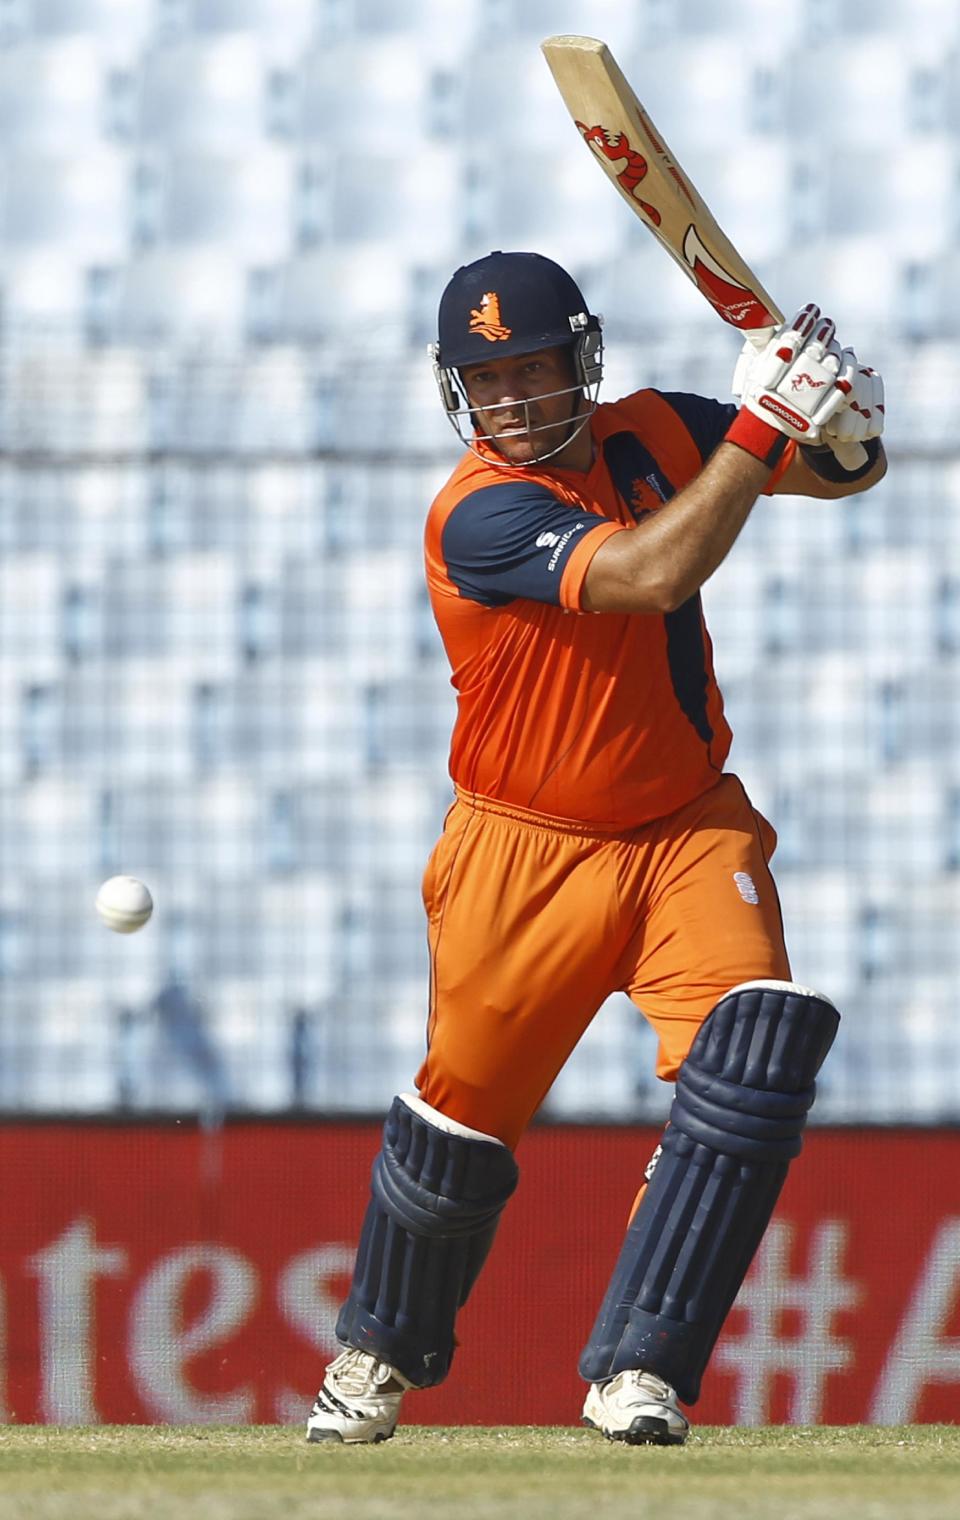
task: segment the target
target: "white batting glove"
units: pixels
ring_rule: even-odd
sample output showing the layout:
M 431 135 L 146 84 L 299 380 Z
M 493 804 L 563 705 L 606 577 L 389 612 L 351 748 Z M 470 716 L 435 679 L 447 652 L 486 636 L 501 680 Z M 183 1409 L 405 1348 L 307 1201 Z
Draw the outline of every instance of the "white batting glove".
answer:
M 762 348 L 748 337 L 738 360 L 733 379 L 733 392 L 742 406 L 790 438 L 806 443 L 819 443 L 822 429 L 845 401 L 844 391 L 837 384 L 845 355 L 835 340 L 835 323 L 822 317 L 818 307 L 810 303 L 800 311 L 791 323 L 774 331 Z
M 885 422 L 884 387 L 881 375 L 868 366 L 861 366 L 852 349 L 844 349 L 842 366 L 837 382 L 838 389 L 844 392 L 844 401 L 823 428 L 822 441 L 832 447 L 836 445 L 862 444 L 882 435 Z

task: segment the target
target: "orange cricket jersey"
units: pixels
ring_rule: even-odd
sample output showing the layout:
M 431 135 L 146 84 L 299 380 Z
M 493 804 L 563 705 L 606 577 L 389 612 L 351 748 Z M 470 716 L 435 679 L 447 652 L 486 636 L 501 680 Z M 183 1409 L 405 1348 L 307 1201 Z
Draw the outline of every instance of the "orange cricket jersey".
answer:
M 597 451 L 587 474 L 544 466 L 504 470 L 469 451 L 431 505 L 425 531 L 426 582 L 459 699 L 449 761 L 452 779 L 465 791 L 616 833 L 673 812 L 717 782 L 731 743 L 698 594 L 667 615 L 581 612 L 581 590 L 591 558 L 608 536 L 631 528 L 691 480 L 722 439 L 737 408 L 696 396 L 647 390 L 598 408 L 589 423 Z M 788 448 L 772 480 L 785 470 L 795 451 Z

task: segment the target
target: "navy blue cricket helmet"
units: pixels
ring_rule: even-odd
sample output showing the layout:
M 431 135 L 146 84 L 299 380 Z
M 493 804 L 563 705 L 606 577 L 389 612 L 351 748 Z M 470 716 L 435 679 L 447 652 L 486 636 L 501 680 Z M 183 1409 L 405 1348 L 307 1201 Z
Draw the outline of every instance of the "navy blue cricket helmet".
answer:
M 541 459 L 552 457 L 585 425 L 596 406 L 603 370 L 602 320 L 589 312 L 577 283 L 563 268 L 537 253 L 496 251 L 457 270 L 444 290 L 439 307 L 438 342 L 429 345 L 437 383 L 447 417 L 463 443 L 474 450 L 477 441 L 493 441 L 479 430 L 459 371 L 470 365 L 559 346 L 570 349 L 573 369 L 572 384 L 557 394 L 583 395 L 588 405 L 577 412 L 576 430 Z
M 494 357 L 505 357 L 573 343 L 584 333 L 600 331 L 600 319 L 590 314 L 578 284 L 560 265 L 537 253 L 496 251 L 457 270 L 444 290 L 439 307 L 438 340 L 434 355 L 438 364 L 445 369 L 456 369 Z

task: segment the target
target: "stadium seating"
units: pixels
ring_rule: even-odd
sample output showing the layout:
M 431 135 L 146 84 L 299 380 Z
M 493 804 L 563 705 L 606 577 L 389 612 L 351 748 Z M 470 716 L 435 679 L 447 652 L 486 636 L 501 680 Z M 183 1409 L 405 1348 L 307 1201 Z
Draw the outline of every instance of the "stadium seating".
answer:
M 645 384 L 727 397 L 737 342 L 605 186 L 564 113 L 536 47 L 545 34 L 585 26 L 583 5 L 511 0 L 241 0 L 158 6 L 143 0 L 42 0 L 6 10 L 0 79 L 3 334 L 0 361 L 0 1109 L 380 1110 L 420 1060 L 428 990 L 419 878 L 450 798 L 446 753 L 455 700 L 421 580 L 422 515 L 458 455 L 425 354 L 440 290 L 455 266 L 495 247 L 535 247 L 569 265 L 606 321 L 608 397 Z M 795 975 L 833 995 L 847 1017 L 823 1077 L 817 1120 L 960 1119 L 960 1046 L 952 1017 L 960 955 L 960 481 L 955 416 L 960 370 L 957 252 L 960 13 L 952 0 L 769 4 L 596 0 L 588 28 L 608 38 L 679 158 L 787 311 L 814 296 L 887 377 L 893 470 L 865 501 L 763 500 L 703 596 L 736 739 L 731 762 L 780 833 L 776 864 Z M 546 1102 L 554 1117 L 659 1118 L 667 1097 L 651 1078 L 652 1034 L 620 994 L 609 999 Z M 158 901 L 149 931 L 121 941 L 98 924 L 91 906 L 99 879 L 120 870 L 144 876 Z

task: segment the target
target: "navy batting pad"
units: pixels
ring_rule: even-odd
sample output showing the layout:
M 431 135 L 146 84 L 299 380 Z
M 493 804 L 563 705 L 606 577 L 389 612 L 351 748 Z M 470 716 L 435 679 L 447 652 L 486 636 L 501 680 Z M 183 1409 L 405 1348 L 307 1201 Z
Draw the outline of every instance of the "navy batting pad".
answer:
M 352 1287 L 338 1318 L 337 1337 L 344 1343 L 370 1352 L 399 1371 L 416 1386 L 433 1386 L 446 1376 L 454 1350 L 454 1322 L 488 1254 L 502 1209 L 517 1185 L 518 1171 L 511 1152 L 499 1142 L 450 1133 L 434 1125 L 397 1096 L 386 1119 L 382 1148 L 374 1164 L 370 1200 L 362 1229 Z
M 581 1375 L 592 1383 L 629 1368 L 653 1371 L 671 1383 L 685 1402 L 696 1402 L 707 1361 L 771 1216 L 792 1159 L 800 1150 L 804 1125 L 815 1095 L 815 1078 L 835 1036 L 840 1016 L 830 1002 L 789 983 L 754 983 L 727 994 L 705 1021 L 680 1072 L 669 1122 L 649 1185 L 627 1234 L 600 1312 L 580 1362 Z

